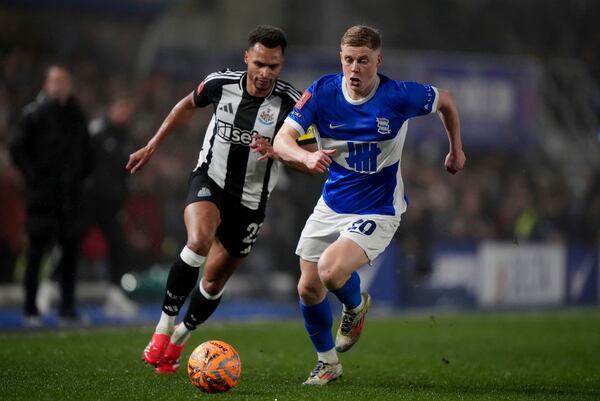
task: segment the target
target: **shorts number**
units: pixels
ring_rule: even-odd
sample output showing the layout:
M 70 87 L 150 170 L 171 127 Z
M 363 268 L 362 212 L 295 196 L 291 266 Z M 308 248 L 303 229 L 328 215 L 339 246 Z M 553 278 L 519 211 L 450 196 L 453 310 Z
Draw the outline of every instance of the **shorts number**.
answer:
M 376 228 L 376 224 L 375 222 L 371 220 L 366 220 L 360 219 L 358 220 L 353 222 L 351 226 L 347 229 L 347 231 L 352 232 L 358 232 L 364 235 L 371 235 L 374 231 Z
M 258 224 L 256 223 L 250 223 L 247 228 L 247 231 L 248 235 L 242 239 L 242 242 L 248 244 L 254 244 L 255 241 L 256 243 L 258 233 L 263 223 Z

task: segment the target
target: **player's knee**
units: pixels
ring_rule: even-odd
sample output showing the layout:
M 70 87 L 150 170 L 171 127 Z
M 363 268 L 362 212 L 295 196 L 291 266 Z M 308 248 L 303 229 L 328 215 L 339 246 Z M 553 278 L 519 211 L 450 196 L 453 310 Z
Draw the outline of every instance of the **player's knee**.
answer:
M 334 289 L 339 288 L 340 284 L 343 284 L 343 278 L 340 272 L 339 266 L 334 259 L 328 258 L 320 258 L 318 265 L 318 273 L 322 283 L 329 289 Z
M 321 290 L 317 287 L 301 279 L 298 284 L 297 288 L 298 294 L 301 300 L 304 305 L 313 305 L 319 303 L 322 299 L 324 295 Z
M 226 284 L 226 280 L 208 280 L 203 278 L 201 283 L 203 292 L 212 297 L 218 297 L 222 292 Z
M 214 235 L 206 233 L 200 231 L 189 235 L 186 245 L 194 252 L 202 256 L 206 256 L 214 240 Z

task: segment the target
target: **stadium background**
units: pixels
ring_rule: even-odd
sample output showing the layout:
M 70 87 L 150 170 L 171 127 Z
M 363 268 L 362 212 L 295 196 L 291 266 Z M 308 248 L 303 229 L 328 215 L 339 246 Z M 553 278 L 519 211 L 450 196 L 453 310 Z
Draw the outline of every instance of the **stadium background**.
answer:
M 75 75 L 75 92 L 90 119 L 103 113 L 112 94 L 124 91 L 132 93 L 138 106 L 130 134 L 135 145 L 145 144 L 176 101 L 190 92 L 207 73 L 226 67 L 241 68 L 247 32 L 259 22 L 283 27 L 289 41 L 283 78 L 302 90 L 321 74 L 339 71 L 338 46 L 340 35 L 350 24 L 365 23 L 381 28 L 384 40 L 382 72 L 398 79 L 425 81 L 453 92 L 461 112 L 467 166 L 464 172 L 452 177 L 442 171 L 447 139 L 435 118 L 412 121 L 402 165 L 410 205 L 395 241 L 372 269 L 363 270 L 363 282 L 374 294 L 380 313 L 448 309 L 533 309 L 570 305 L 599 305 L 600 299 L 598 264 L 600 249 L 600 37 L 600 4 L 594 1 L 385 1 L 279 1 L 55 0 L 3 0 L 0 5 L 0 223 L 1 328 L 19 326 L 24 243 L 23 181 L 9 159 L 7 144 L 21 110 L 39 91 L 44 67 L 55 60 L 67 63 Z M 130 194 L 122 215 L 131 275 L 124 282 L 134 300 L 155 306 L 133 320 L 154 320 L 169 264 L 185 243 L 182 209 L 188 174 L 194 166 L 211 110 L 203 109 L 188 128 L 179 131 L 163 145 L 143 172 L 130 179 Z M 296 316 L 297 259 L 292 252 L 303 224 L 319 194 L 322 179 L 287 171 L 270 200 L 267 220 L 252 255 L 227 287 L 229 301 L 218 316 Z M 102 238 L 91 234 L 85 241 L 79 273 L 79 300 L 91 312 L 101 299 L 107 266 Z M 106 322 L 99 314 L 94 321 Z

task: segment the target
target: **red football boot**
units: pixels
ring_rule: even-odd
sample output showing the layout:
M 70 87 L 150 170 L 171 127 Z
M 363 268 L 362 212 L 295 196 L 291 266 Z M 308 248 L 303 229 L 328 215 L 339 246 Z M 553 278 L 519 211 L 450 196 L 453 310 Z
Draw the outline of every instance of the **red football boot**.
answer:
M 158 365 L 166 349 L 170 339 L 170 336 L 166 334 L 154 333 L 149 343 L 142 353 L 142 359 L 147 363 L 154 366 Z
M 155 370 L 156 374 L 174 374 L 178 368 L 181 354 L 185 346 L 185 343 L 180 346 L 176 345 L 170 341 L 169 342 L 165 351 L 160 361 Z

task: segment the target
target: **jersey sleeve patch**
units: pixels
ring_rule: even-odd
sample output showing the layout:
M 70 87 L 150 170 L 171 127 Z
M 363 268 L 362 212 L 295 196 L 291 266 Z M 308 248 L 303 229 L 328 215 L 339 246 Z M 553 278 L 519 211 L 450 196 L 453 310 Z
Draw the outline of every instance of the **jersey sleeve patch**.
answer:
M 305 90 L 305 91 L 300 99 L 296 102 L 295 107 L 296 109 L 301 110 L 305 104 L 310 98 L 312 95 L 310 91 L 309 90 Z
M 198 86 L 196 90 L 196 96 L 199 96 L 202 92 L 204 89 L 205 83 L 203 80 Z
M 194 95 L 194 104 L 198 107 L 204 107 L 211 103 L 211 98 L 207 92 L 211 92 L 206 88 L 206 80 L 205 80 L 201 82 L 193 93 Z
M 305 133 L 311 125 L 315 122 L 316 114 L 316 103 L 317 97 L 315 92 L 316 82 L 306 89 L 306 90 L 302 96 L 298 101 L 291 112 L 287 115 L 286 121 L 294 127 L 301 135 Z

